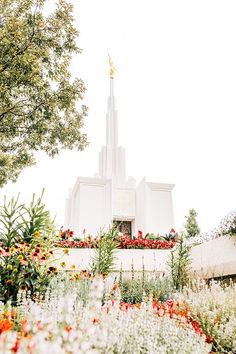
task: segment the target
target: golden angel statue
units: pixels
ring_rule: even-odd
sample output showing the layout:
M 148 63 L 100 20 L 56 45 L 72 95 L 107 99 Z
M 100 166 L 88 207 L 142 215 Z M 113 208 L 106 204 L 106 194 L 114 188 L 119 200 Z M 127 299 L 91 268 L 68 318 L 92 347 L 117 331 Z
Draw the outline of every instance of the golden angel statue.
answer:
M 111 55 L 108 55 L 109 59 L 110 71 L 110 78 L 113 79 L 114 78 L 114 74 L 116 70 L 115 66 L 114 65 L 110 56 Z

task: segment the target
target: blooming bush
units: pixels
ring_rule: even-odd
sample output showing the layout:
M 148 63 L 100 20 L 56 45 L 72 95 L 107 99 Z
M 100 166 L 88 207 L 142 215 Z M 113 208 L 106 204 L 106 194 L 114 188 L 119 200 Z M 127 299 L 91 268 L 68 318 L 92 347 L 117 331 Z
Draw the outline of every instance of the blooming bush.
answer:
M 35 292 L 45 292 L 50 278 L 57 272 L 55 267 L 48 265 L 48 261 L 52 253 L 48 247 L 46 242 L 40 242 L 41 238 L 39 232 L 35 236 L 35 240 L 29 244 L 22 241 L 9 248 L 9 247 L 0 246 L 0 280 L 1 278 L 0 297 L 1 301 L 7 302 L 9 300 L 16 301 L 16 296 L 19 289 L 25 290 L 27 289 L 31 291 L 32 296 L 34 296 Z

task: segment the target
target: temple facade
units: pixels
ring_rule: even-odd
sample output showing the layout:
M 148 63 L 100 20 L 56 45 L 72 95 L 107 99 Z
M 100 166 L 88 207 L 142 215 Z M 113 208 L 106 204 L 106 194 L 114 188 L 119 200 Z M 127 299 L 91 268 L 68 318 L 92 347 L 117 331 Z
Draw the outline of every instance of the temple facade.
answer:
M 140 229 L 144 234 L 149 233 L 157 233 L 164 234 L 169 232 L 174 225 L 172 194 L 173 184 L 148 182 L 144 177 L 137 186 L 135 179 L 130 177 L 127 180 L 126 173 L 125 149 L 118 144 L 118 115 L 114 90 L 114 68 L 110 61 L 110 94 L 108 98 L 108 103 L 106 119 L 106 145 L 102 147 L 99 157 L 99 171 L 96 177 L 78 177 L 73 188 L 69 191 L 69 196 L 66 202 L 65 221 L 65 226 L 73 230 L 77 236 L 82 235 L 85 229 L 86 234 L 97 235 L 101 229 L 109 227 L 114 222 L 117 224 L 121 232 L 135 236 Z

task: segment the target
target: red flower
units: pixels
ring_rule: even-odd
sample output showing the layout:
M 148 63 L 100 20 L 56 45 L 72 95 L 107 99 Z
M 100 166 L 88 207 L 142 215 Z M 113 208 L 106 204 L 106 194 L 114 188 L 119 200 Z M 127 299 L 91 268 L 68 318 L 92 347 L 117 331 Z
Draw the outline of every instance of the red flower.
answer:
M 142 233 L 142 231 L 138 230 L 138 239 L 142 239 L 143 238 Z

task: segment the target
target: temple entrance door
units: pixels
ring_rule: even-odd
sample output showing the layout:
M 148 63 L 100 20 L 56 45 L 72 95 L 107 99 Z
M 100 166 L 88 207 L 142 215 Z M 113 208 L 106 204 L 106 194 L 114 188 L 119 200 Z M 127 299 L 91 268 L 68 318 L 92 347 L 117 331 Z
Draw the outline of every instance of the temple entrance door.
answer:
M 113 222 L 118 228 L 119 232 L 124 233 L 122 234 L 127 235 L 131 237 L 132 233 L 132 221 L 120 220 L 114 220 Z

